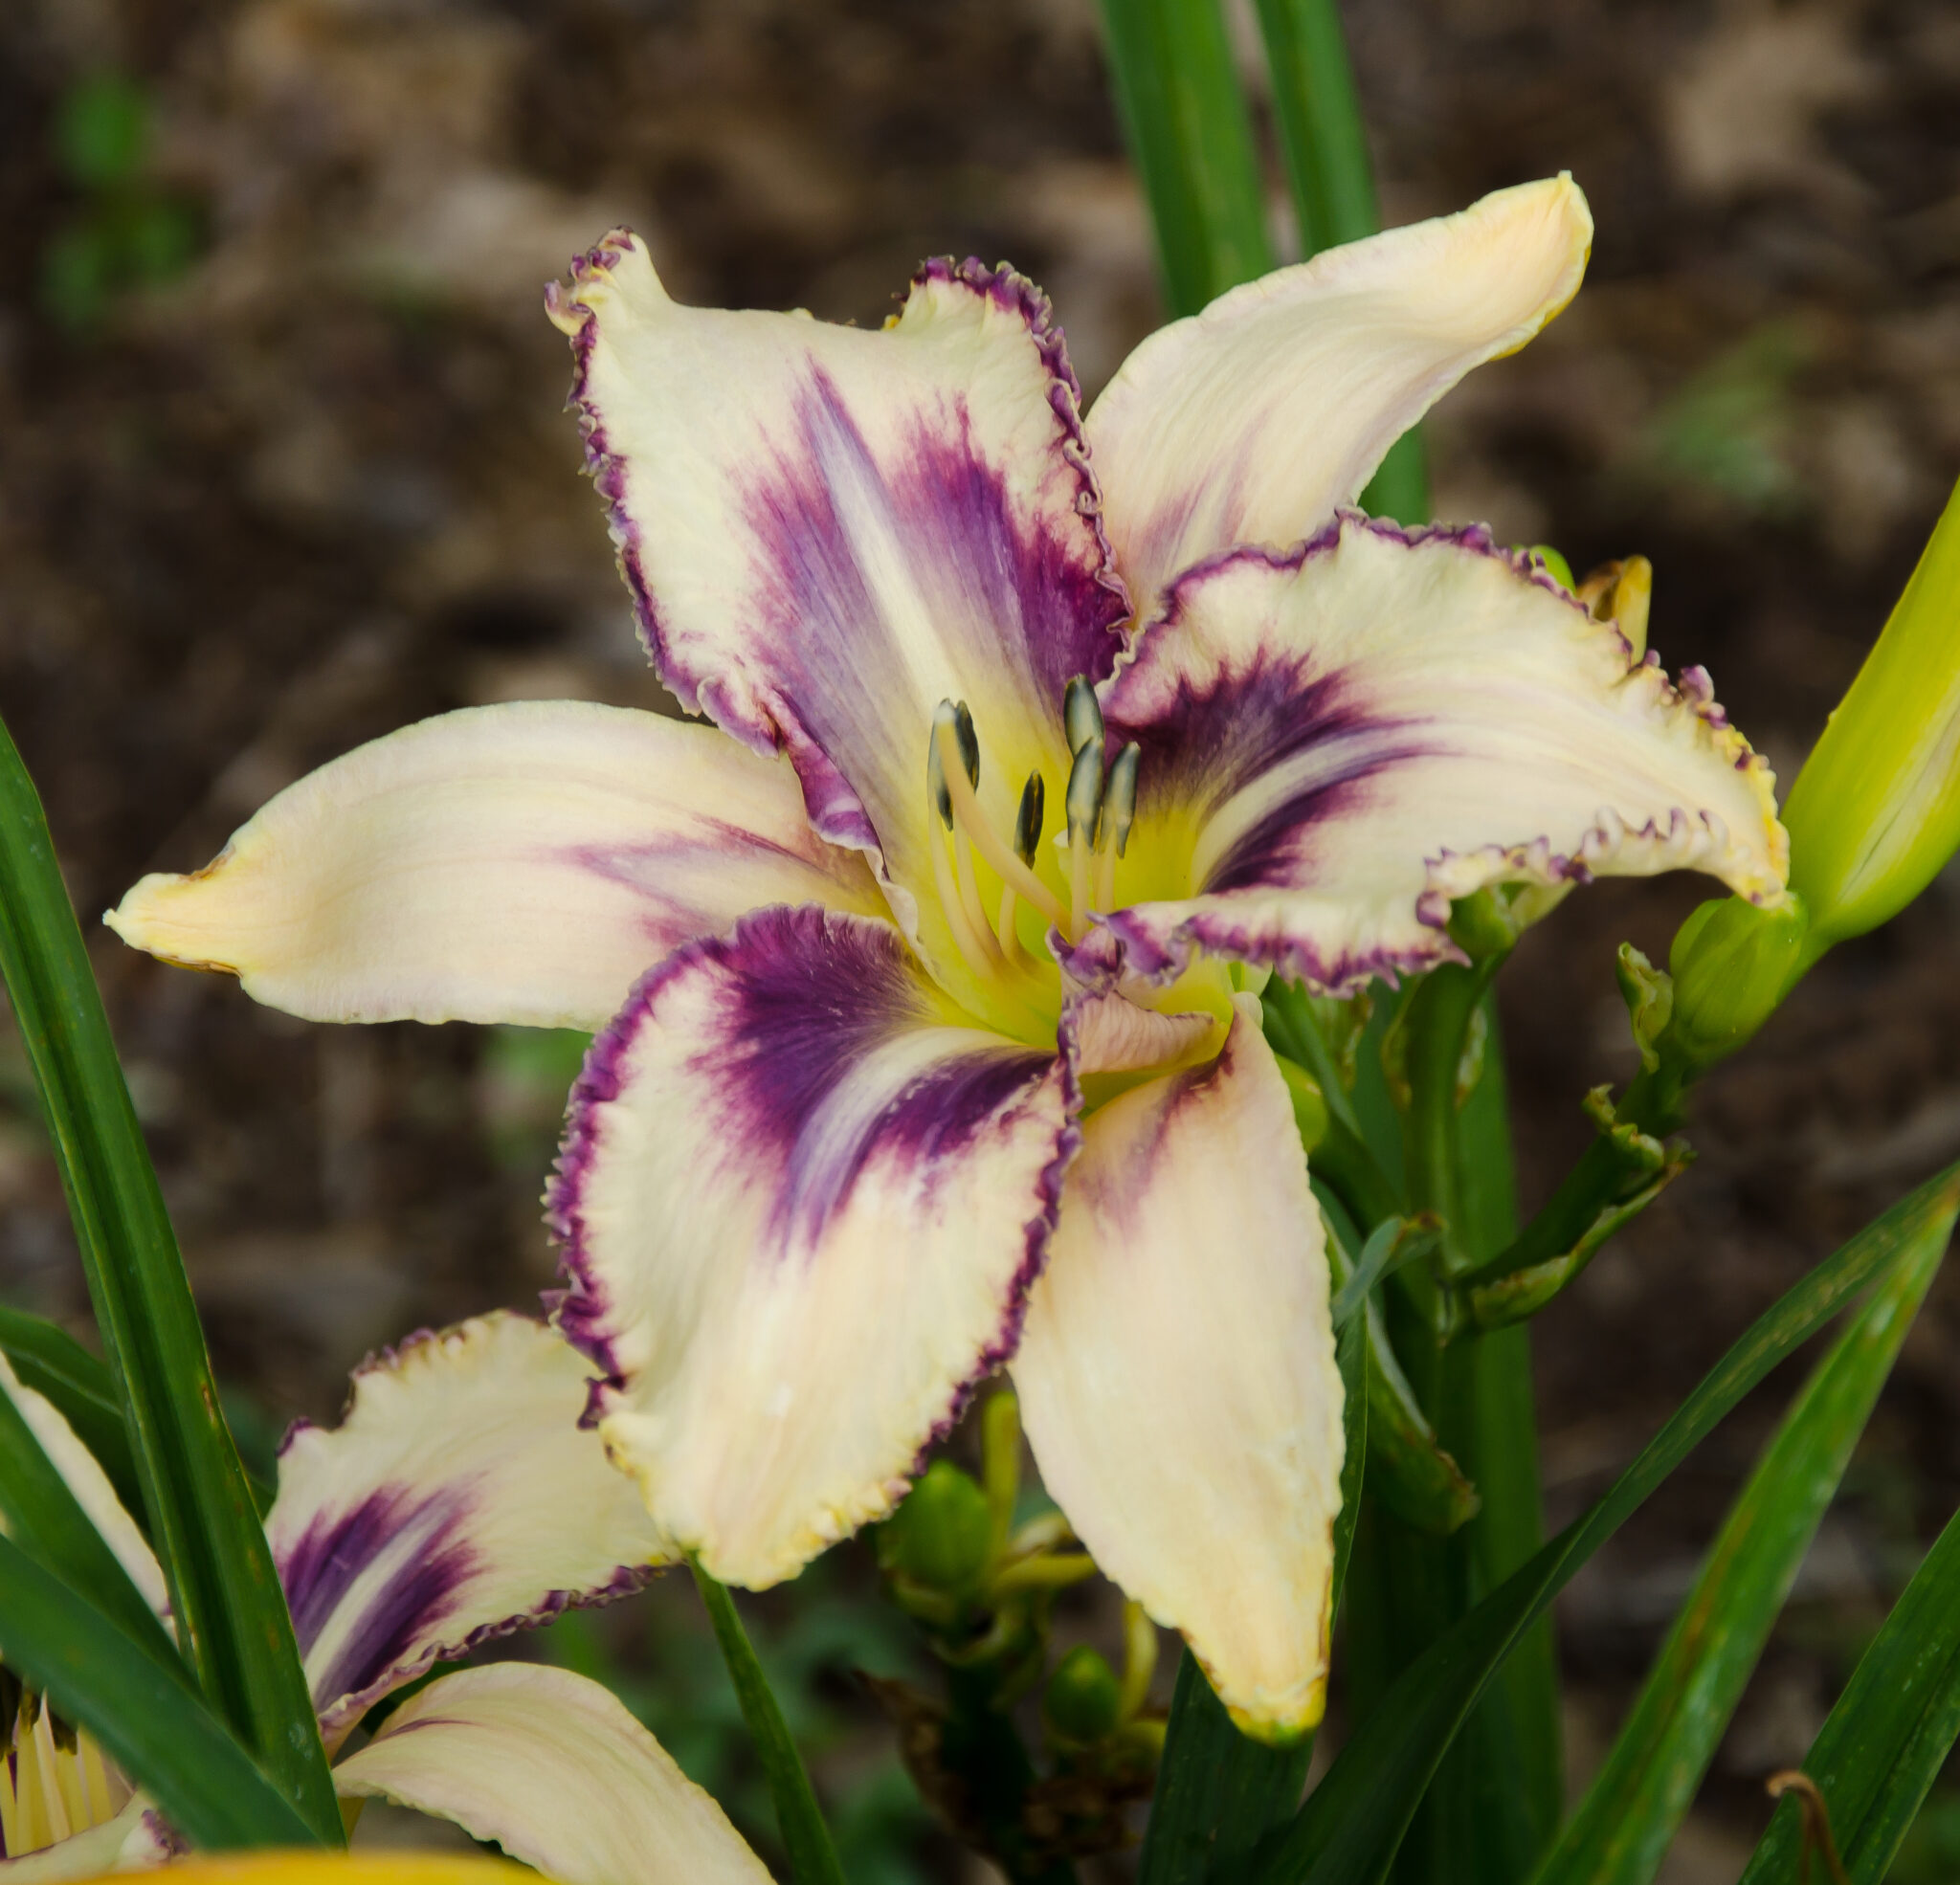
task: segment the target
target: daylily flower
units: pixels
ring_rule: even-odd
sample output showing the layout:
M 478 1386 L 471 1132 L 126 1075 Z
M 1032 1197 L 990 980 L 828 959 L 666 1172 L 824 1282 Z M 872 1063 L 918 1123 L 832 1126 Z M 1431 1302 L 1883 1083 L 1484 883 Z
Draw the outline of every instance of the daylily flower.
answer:
M 1405 531 L 1343 510 L 1402 431 L 1470 366 L 1521 346 L 1576 292 L 1592 235 L 1584 197 L 1564 176 L 1281 270 L 1147 339 L 1086 416 L 1045 298 L 1007 269 L 929 262 L 883 332 L 674 303 L 637 238 L 610 235 L 548 300 L 576 355 L 575 407 L 647 647 L 665 683 L 714 727 L 565 702 L 487 708 L 433 720 L 360 749 L 282 793 L 195 876 L 145 878 L 109 920 L 161 957 L 235 972 L 253 996 L 319 1020 L 457 1019 L 596 1028 L 548 1204 L 569 1276 L 559 1323 L 600 1367 L 590 1413 L 669 1541 L 727 1582 L 765 1587 L 892 1505 L 981 1379 L 1010 1364 L 1039 1470 L 1083 1542 L 1115 1582 L 1185 1636 L 1242 1727 L 1283 1740 L 1320 1717 L 1342 1432 L 1324 1240 L 1288 1100 L 1251 991 L 1268 969 L 1335 991 L 1451 960 L 1450 902 L 1492 882 L 1547 886 L 1688 865 L 1765 902 L 1782 898 L 1786 852 L 1767 773 L 1691 668 L 1677 685 L 1556 583 L 1476 529 Z
M 510 1662 L 445 1674 L 395 1709 L 366 1746 L 343 1752 L 368 1709 L 430 1668 L 494 1638 L 635 1589 L 667 1555 L 634 1487 L 608 1465 L 598 1439 L 576 1424 L 587 1392 L 585 1360 L 544 1324 L 501 1313 L 413 1340 L 358 1371 L 345 1422 L 331 1432 L 301 1422 L 281 1448 L 278 1497 L 265 1522 L 341 1796 L 381 1796 L 452 1820 L 568 1885 L 698 1885 L 704 1880 L 766 1885 L 768 1874 L 720 1813 L 603 1685 L 562 1670 Z M 16 1683 L 4 1725 L 10 1755 L 0 1765 L 0 1876 L 12 1885 L 80 1878 L 161 1863 L 183 1849 L 154 1810 L 104 1760 L 90 1737 L 70 1732 Z M 164 1611 L 164 1578 L 99 1465 L 55 1408 L 20 1384 L 0 1357 L 0 1382 L 141 1591 Z

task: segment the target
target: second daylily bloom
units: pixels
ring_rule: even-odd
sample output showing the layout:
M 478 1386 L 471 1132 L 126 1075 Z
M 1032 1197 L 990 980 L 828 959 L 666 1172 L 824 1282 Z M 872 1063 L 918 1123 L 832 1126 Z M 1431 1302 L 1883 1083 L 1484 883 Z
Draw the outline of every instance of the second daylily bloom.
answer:
M 1583 196 L 1563 177 L 1280 271 L 1147 340 L 1086 415 L 1045 299 L 1010 271 L 929 263 L 883 332 L 675 304 L 636 238 L 610 236 L 549 302 L 578 362 L 574 398 L 644 637 L 662 678 L 715 728 L 567 702 L 480 709 L 430 721 L 352 753 L 280 795 L 194 876 L 145 878 L 110 920 L 130 942 L 174 961 L 235 971 L 255 997 L 320 1020 L 466 1019 L 596 1028 L 549 1204 L 570 1278 L 559 1321 L 600 1368 L 590 1413 L 669 1542 L 727 1582 L 766 1586 L 892 1505 L 981 1378 L 1010 1364 L 1042 1475 L 1097 1562 L 1160 1621 L 1182 1630 L 1241 1726 L 1283 1740 L 1320 1717 L 1342 1434 L 1324 1241 L 1286 1091 L 1249 991 L 1267 969 L 1337 991 L 1451 960 L 1449 904 L 1484 885 L 1696 867 L 1760 901 L 1781 898 L 1786 855 L 1768 774 L 1690 669 L 1678 686 L 1559 586 L 1474 529 L 1405 531 L 1343 511 L 1397 435 L 1469 367 L 1524 344 L 1576 291 L 1592 234 Z
M 341 1796 L 380 1796 L 454 1821 L 567 1885 L 767 1885 L 768 1874 L 720 1813 L 603 1685 L 561 1670 L 510 1662 L 444 1674 L 396 1708 L 365 1746 L 342 1752 L 368 1709 L 420 1674 L 487 1640 L 637 1588 L 665 1554 L 642 1504 L 576 1419 L 586 1392 L 584 1360 L 544 1325 L 501 1314 L 413 1340 L 357 1372 L 347 1415 L 336 1430 L 298 1427 L 280 1452 L 278 1497 L 265 1521 Z M 156 1813 L 104 1762 L 90 1738 L 56 1728 L 52 1715 L 14 1685 L 0 1731 L 0 1881 L 37 1885 L 159 1864 L 180 1849 Z M 0 1357 L 0 1383 L 140 1590 L 162 1609 L 164 1579 L 100 1467 L 49 1402 L 19 1383 Z

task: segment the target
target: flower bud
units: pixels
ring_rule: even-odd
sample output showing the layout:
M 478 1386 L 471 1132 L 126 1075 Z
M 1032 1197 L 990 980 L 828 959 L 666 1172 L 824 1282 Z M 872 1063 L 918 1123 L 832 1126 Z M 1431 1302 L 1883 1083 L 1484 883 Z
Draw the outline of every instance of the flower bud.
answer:
M 932 1462 L 884 1529 L 881 1554 L 889 1568 L 930 1589 L 962 1593 L 977 1586 L 987 1569 L 991 1550 L 991 1517 L 985 1493 L 970 1475 L 945 1459 Z
M 1050 1679 L 1042 1706 L 1046 1721 L 1057 1738 L 1076 1743 L 1090 1743 L 1103 1739 L 1118 1727 L 1122 1711 L 1122 1689 L 1108 1661 L 1091 1647 L 1080 1644 L 1061 1658 Z
M 1735 897 L 1704 902 L 1682 925 L 1671 947 L 1672 1013 L 1657 1043 L 1659 1057 L 1697 1071 L 1737 1050 L 1768 1020 L 1806 965 L 1807 919 L 1801 900 L 1793 897 L 1784 907 L 1771 912 Z
M 1956 487 L 1898 605 L 1788 795 L 1782 817 L 1791 836 L 1791 886 L 1809 906 L 1812 931 L 1806 963 L 1837 942 L 1863 933 L 1892 916 L 1921 893 L 1960 843 L 1960 487 Z

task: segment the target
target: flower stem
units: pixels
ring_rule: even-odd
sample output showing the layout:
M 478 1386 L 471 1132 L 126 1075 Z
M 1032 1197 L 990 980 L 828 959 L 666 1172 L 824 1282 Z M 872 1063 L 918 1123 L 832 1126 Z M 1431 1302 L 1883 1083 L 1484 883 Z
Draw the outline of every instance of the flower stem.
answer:
M 690 1556 L 688 1563 L 708 1614 L 771 1794 L 779 1827 L 796 1885 L 844 1885 L 844 1875 L 807 1772 L 728 1591 Z

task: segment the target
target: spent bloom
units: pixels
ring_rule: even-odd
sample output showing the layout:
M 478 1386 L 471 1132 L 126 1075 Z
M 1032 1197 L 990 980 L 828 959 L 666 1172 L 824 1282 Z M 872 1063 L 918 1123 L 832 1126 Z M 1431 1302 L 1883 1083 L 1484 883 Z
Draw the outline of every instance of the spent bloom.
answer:
M 161 957 L 235 972 L 253 996 L 317 1020 L 463 1019 L 595 1028 L 548 1204 L 568 1274 L 558 1325 L 598 1366 L 590 1414 L 669 1544 L 729 1583 L 767 1586 L 891 1506 L 981 1378 L 1009 1365 L 1040 1473 L 1088 1551 L 1156 1619 L 1182 1630 L 1242 1727 L 1281 1740 L 1319 1719 L 1342 1434 L 1323 1227 L 1256 991 L 1269 970 L 1335 991 L 1452 960 L 1450 902 L 1485 886 L 1694 867 L 1766 903 L 1783 897 L 1784 845 L 1767 772 L 1690 669 L 1677 684 L 1582 600 L 1477 528 L 1406 531 L 1344 510 L 1394 439 L 1471 366 L 1523 345 L 1577 290 L 1592 233 L 1583 195 L 1562 176 L 1275 273 L 1147 339 L 1086 414 L 1045 298 L 1009 270 L 930 262 L 882 332 L 676 304 L 637 238 L 609 236 L 548 301 L 576 356 L 574 402 L 646 646 L 664 682 L 711 726 L 563 701 L 484 708 L 431 720 L 346 755 L 272 801 L 202 873 L 145 878 L 109 920 Z
M 301 1423 L 281 1447 L 278 1496 L 265 1522 L 339 1793 L 349 1801 L 377 1796 L 452 1820 L 567 1885 L 766 1884 L 768 1874 L 720 1813 L 603 1685 L 563 1670 L 512 1661 L 444 1674 L 400 1704 L 364 1745 L 345 1750 L 368 1710 L 431 1668 L 498 1636 L 638 1588 L 665 1554 L 641 1501 L 578 1421 L 589 1366 L 554 1331 L 523 1317 L 498 1314 L 416 1339 L 357 1371 L 345 1419 L 332 1431 Z M 35 1885 L 158 1865 L 183 1850 L 170 1830 L 83 1734 L 77 1734 L 0 1670 L 0 1880 Z M 0 1361 L 0 1392 L 11 1398 L 80 1506 L 161 1616 L 166 1603 L 163 1574 L 103 1472 L 56 1409 Z

